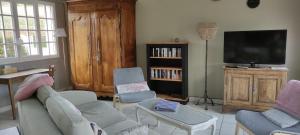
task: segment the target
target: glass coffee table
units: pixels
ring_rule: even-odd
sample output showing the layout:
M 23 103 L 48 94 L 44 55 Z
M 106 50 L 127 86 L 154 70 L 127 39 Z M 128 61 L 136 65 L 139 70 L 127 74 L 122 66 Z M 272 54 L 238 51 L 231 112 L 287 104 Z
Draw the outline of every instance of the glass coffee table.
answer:
M 158 97 L 157 99 L 153 99 L 145 100 L 137 104 L 137 109 L 136 113 L 138 120 L 139 124 L 140 123 L 139 112 L 141 110 L 150 114 L 158 119 L 158 121 L 162 121 L 168 123 L 177 127 L 188 131 L 188 135 L 194 135 L 196 131 L 205 130 L 211 127 L 212 128 L 211 133 L 211 135 L 215 135 L 216 129 L 217 117 L 206 114 L 189 106 L 183 105 L 180 104 L 177 111 L 175 112 L 168 112 L 158 111 L 154 110 L 154 106 L 156 102 L 160 100 Z

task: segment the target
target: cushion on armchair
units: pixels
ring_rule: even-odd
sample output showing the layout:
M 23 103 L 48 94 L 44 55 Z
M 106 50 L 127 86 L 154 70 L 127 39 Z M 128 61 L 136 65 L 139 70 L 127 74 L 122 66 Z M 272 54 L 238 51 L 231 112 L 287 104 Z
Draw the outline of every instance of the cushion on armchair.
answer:
M 135 103 L 140 102 L 146 99 L 156 98 L 154 97 L 156 97 L 156 93 L 153 91 L 149 90 L 149 91 L 136 92 L 132 93 L 118 94 L 119 98 L 122 103 Z
M 283 89 L 279 95 L 277 101 L 276 99 L 276 103 L 275 108 L 277 108 L 299 119 L 300 119 L 300 101 L 299 103 L 300 95 L 300 81 L 294 80 L 290 80 L 286 85 L 284 89 Z
M 271 109 L 269 110 L 261 113 L 267 118 L 267 119 L 271 121 L 278 126 L 282 128 L 286 128 L 291 127 L 297 124 L 298 122 L 299 124 L 299 120 L 296 119 L 282 111 L 275 109 Z
M 256 112 L 250 111 L 242 110 L 236 113 L 236 120 L 240 123 L 246 127 L 256 135 L 269 135 L 272 131 L 277 130 L 282 130 L 290 132 L 296 132 L 296 133 L 300 132 L 300 125 L 299 123 L 291 127 L 290 127 L 283 129 L 272 122 L 265 117 L 263 116 L 261 112 Z
M 146 81 L 141 82 L 134 83 L 124 84 L 118 85 L 116 86 L 117 88 L 118 95 L 119 94 L 129 93 L 136 92 L 148 91 L 151 89 L 148 86 Z

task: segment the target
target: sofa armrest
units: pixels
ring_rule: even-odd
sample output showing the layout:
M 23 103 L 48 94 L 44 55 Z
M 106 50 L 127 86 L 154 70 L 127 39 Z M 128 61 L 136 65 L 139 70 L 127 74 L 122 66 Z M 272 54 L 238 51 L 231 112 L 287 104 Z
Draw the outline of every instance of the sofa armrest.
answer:
M 61 96 L 65 98 L 70 101 L 70 102 L 76 106 L 78 105 L 85 104 L 85 103 L 97 101 L 97 97 L 95 93 L 94 92 L 86 91 L 65 91 L 63 92 L 59 92 Z

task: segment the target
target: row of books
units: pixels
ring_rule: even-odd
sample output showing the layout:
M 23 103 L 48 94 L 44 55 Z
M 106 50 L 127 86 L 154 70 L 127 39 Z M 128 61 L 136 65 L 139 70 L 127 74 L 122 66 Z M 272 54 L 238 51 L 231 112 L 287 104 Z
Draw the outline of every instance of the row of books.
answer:
M 154 79 L 162 79 L 177 80 L 182 80 L 182 70 L 176 69 L 167 69 L 151 68 L 151 78 Z
M 174 58 L 181 57 L 181 48 L 152 48 L 152 57 L 165 57 L 172 58 L 172 57 Z

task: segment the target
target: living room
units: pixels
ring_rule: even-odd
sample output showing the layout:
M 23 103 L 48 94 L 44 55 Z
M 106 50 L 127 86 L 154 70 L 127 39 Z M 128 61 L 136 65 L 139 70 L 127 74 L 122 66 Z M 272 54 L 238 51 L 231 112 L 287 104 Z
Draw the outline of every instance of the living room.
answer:
M 111 86 L 103 86 L 107 84 L 113 85 L 113 67 L 141 67 L 145 79 L 150 87 L 156 94 L 158 98 L 162 98 L 160 92 L 157 87 L 164 86 L 168 88 L 180 87 L 176 81 L 164 81 L 160 83 L 151 80 L 151 64 L 161 64 L 169 67 L 173 64 L 177 67 L 179 62 L 173 62 L 169 59 L 163 60 L 152 58 L 152 48 L 168 48 L 169 44 L 187 51 L 181 51 L 183 64 L 182 69 L 182 83 L 185 94 L 180 106 L 186 106 L 191 107 L 204 114 L 216 117 L 216 134 L 228 135 L 235 134 L 237 124 L 243 125 L 243 130 L 238 130 L 239 134 L 257 134 L 261 131 L 253 131 L 253 127 L 249 127 L 241 121 L 236 121 L 236 113 L 241 109 L 263 112 L 273 107 L 278 99 L 279 91 L 263 97 L 272 99 L 273 104 L 263 108 L 249 107 L 242 103 L 235 108 L 226 106 L 225 89 L 229 86 L 223 81 L 226 79 L 225 70 L 227 66 L 234 67 L 230 70 L 248 70 L 255 74 L 253 70 L 261 70 L 262 74 L 268 70 L 274 70 L 282 72 L 278 75 L 271 74 L 271 76 L 280 76 L 275 87 L 266 85 L 266 89 L 272 91 L 273 89 L 284 90 L 288 80 L 300 80 L 300 65 L 298 61 L 300 48 L 298 35 L 300 35 L 299 0 L 169 0 L 116 0 L 112 2 L 105 0 L 71 0 L 67 1 L 59 0 L 48 0 L 44 1 L 32 0 L 24 0 L 20 1 L 14 0 L 1 0 L 1 15 L 4 22 L 0 24 L 0 32 L 3 36 L 1 46 L 6 51 L 0 51 L 0 62 L 1 68 L 15 69 L 19 72 L 34 69 L 41 69 L 54 70 L 53 74 L 54 80 L 53 88 L 58 92 L 77 89 L 91 91 L 95 93 L 99 102 L 103 101 L 113 108 L 113 98 L 114 92 Z M 278 30 L 284 33 L 282 37 L 284 42 L 282 46 L 284 61 L 280 61 L 276 64 L 268 62 L 260 62 L 254 63 L 257 68 L 248 68 L 251 62 L 244 64 L 234 64 L 246 62 L 226 62 L 224 58 L 226 54 L 224 50 L 226 45 L 225 36 L 231 32 L 260 32 Z M 25 127 L 20 126 L 19 122 L 20 118 L 19 114 L 18 101 L 15 101 L 15 114 L 16 120 L 13 120 L 11 105 L 11 99 L 9 89 L 5 83 L 10 81 L 0 81 L 0 131 L 8 128 L 17 127 L 21 134 L 27 135 Z M 152 123 L 164 119 L 155 115 L 145 119 L 141 124 L 148 124 L 148 129 L 159 134 L 188 134 L 185 129 L 171 122 L 162 122 L 160 126 Z M 213 31 L 213 38 L 205 39 L 201 36 L 201 26 L 210 26 Z M 138 121 L 134 115 L 136 111 L 125 107 L 123 111 L 119 109 L 121 114 L 134 121 Z M 234 98 L 243 100 L 252 98 L 252 92 L 245 96 L 243 92 L 236 91 Z M 16 94 L 24 78 L 12 83 L 11 92 Z M 108 43 L 115 45 L 111 47 L 116 51 L 107 50 L 89 46 L 97 46 Z M 98 26 L 102 30 L 109 30 L 113 27 L 120 28 L 110 34 L 97 32 Z M 252 79 L 240 81 L 241 84 L 249 84 L 252 91 L 256 82 Z M 204 96 L 207 89 L 208 99 L 208 110 L 205 111 Z M 31 41 L 30 35 L 30 31 L 36 31 L 36 41 Z M 51 134 L 65 134 L 54 121 L 53 125 L 58 127 L 56 132 Z M 6 32 L 12 32 L 13 41 L 8 42 Z M 209 130 L 192 132 L 194 134 L 211 134 Z M 34 29 L 29 28 L 29 19 L 35 20 Z M 277 128 L 280 130 L 299 133 L 299 130 L 287 130 L 290 128 Z M 14 45 L 13 56 L 8 53 L 12 49 L 7 49 L 9 45 Z M 97 63 L 105 63 L 103 67 L 94 66 L 90 68 L 89 64 L 93 65 Z M 25 6 L 24 13 L 21 6 L 27 4 L 33 7 L 31 16 L 29 6 Z M 25 46 L 27 53 L 22 53 L 19 46 Z M 130 3 L 123 9 L 119 2 Z M 92 20 L 95 18 L 104 16 L 104 21 Z M 172 97 L 174 93 L 168 93 L 168 99 L 178 99 Z M 111 8 L 118 8 L 112 12 L 108 12 L 106 16 L 106 11 Z M 111 42 L 110 39 L 121 37 L 117 42 Z M 119 42 L 131 45 L 118 47 Z M 242 89 L 248 86 L 236 86 L 237 89 Z M 30 48 L 31 44 L 36 44 L 35 49 Z M 118 57 L 125 57 L 125 63 Z M 113 21 L 113 16 L 121 16 Z M 120 65 L 112 61 L 122 61 Z M 74 29 L 80 23 L 82 27 Z M 47 28 L 43 29 L 44 20 Z M 23 18 L 28 20 L 21 24 Z M 28 36 L 24 36 L 24 32 L 28 32 Z M 288 93 L 296 96 L 298 93 Z M 299 127 L 299 123 L 292 127 Z M 33 135 L 41 133 L 36 131 Z M 132 78 L 125 76 L 130 81 Z M 128 11 L 123 17 L 124 11 Z M 109 35 L 105 39 L 103 35 Z M 107 77 L 101 77 L 104 73 Z M 211 98 L 215 105 L 211 104 Z M 253 98 L 248 102 L 254 102 Z M 127 23 L 123 25 L 124 19 Z M 272 60 L 277 61 L 273 56 Z M 148 119 L 152 124 L 147 123 Z M 122 26 L 117 26 L 120 22 Z M 27 44 L 25 39 L 29 40 Z M 260 122 L 250 124 L 254 125 Z

